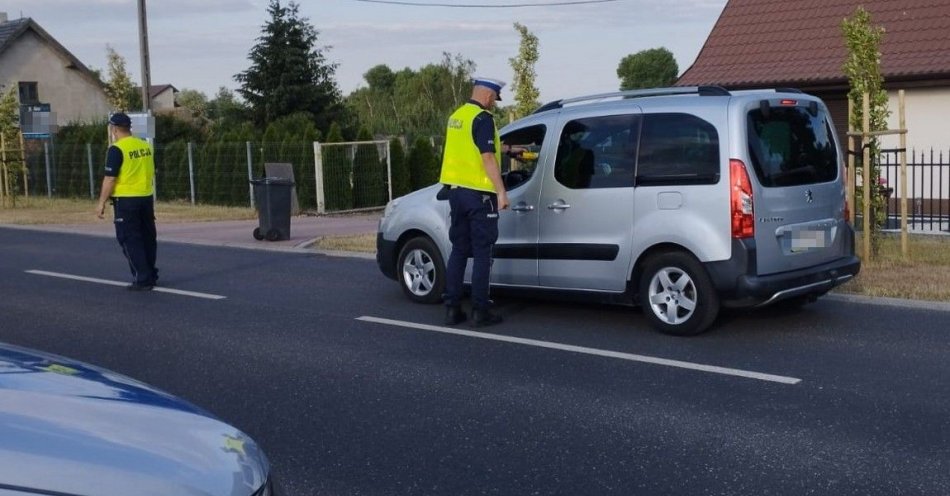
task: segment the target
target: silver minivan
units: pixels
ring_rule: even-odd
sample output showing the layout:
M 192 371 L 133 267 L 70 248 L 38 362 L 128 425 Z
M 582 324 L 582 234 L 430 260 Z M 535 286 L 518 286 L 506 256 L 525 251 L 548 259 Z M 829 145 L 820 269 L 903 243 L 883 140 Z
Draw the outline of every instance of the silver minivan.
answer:
M 500 130 L 503 143 L 528 149 L 521 160 L 505 159 L 503 170 L 512 209 L 501 212 L 491 277 L 492 287 L 522 288 L 569 295 L 588 294 L 607 301 L 641 305 L 650 324 L 664 332 L 685 336 L 702 332 L 713 323 L 721 307 L 756 307 L 781 301 L 803 305 L 857 275 L 861 264 L 854 254 L 854 233 L 847 220 L 842 150 L 826 107 L 819 98 L 790 89 L 731 92 L 717 86 L 642 90 L 595 95 L 553 102 Z M 379 224 L 376 259 L 383 274 L 398 281 L 411 300 L 427 303 L 439 302 L 444 287 L 445 263 L 450 252 L 448 203 L 436 199 L 438 184 L 390 201 Z

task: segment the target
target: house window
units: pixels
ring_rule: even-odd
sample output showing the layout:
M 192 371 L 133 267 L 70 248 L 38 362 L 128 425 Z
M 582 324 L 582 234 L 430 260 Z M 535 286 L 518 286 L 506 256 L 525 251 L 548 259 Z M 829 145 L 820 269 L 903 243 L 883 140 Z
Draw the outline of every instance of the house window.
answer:
M 19 100 L 21 105 L 34 105 L 40 103 L 38 95 L 37 82 L 19 82 Z

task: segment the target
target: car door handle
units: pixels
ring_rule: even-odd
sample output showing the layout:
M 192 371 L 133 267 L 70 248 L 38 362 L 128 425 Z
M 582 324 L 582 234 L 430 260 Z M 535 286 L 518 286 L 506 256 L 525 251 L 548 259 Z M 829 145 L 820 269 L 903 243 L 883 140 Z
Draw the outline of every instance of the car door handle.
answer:
M 560 202 L 549 205 L 547 208 L 550 210 L 563 210 L 567 209 L 571 207 L 571 205 L 566 203 Z
M 511 207 L 511 210 L 517 212 L 529 212 L 533 211 L 535 207 L 533 205 L 529 205 L 522 203 L 520 203 L 515 206 Z

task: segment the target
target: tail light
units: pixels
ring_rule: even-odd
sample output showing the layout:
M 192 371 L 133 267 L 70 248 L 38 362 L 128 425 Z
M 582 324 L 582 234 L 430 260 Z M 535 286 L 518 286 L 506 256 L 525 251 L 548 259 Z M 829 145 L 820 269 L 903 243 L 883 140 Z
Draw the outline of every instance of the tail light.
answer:
M 755 232 L 754 223 L 754 211 L 752 187 L 746 167 L 741 160 L 730 159 L 731 209 L 731 223 L 732 237 L 737 239 L 754 237 Z

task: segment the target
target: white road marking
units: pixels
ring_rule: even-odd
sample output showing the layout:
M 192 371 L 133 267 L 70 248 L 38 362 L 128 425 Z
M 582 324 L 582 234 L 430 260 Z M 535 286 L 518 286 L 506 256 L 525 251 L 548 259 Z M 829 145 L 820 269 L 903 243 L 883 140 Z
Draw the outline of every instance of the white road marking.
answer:
M 38 270 L 26 270 L 25 272 L 32 274 L 94 283 L 124 287 L 130 283 L 74 275 Z M 156 286 L 152 291 L 213 300 L 218 300 L 225 299 L 226 296 L 204 293 L 188 291 Z
M 367 316 L 362 316 L 355 319 L 362 321 L 463 336 L 518 344 L 578 353 L 679 368 L 778 383 L 790 385 L 800 384 L 801 379 L 797 378 L 688 362 L 634 354 L 584 347 L 544 341 L 478 332 L 452 328 Z

